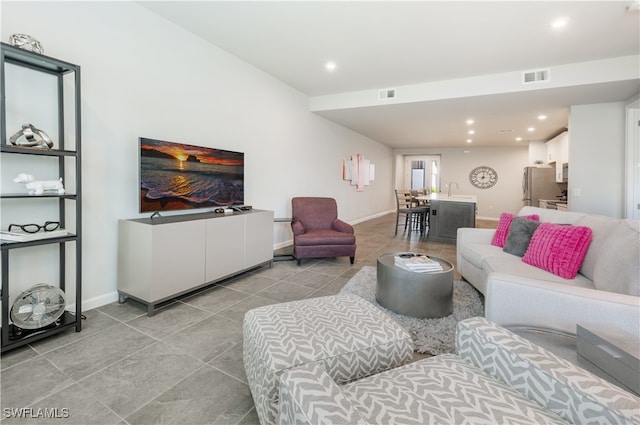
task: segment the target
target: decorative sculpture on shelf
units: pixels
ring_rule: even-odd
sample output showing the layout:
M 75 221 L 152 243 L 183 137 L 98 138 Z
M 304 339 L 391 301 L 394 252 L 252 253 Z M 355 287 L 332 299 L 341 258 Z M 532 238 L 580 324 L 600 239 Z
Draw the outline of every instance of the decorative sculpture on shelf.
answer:
M 53 142 L 49 136 L 43 131 L 37 128 L 28 122 L 27 124 L 22 124 L 22 128 L 10 137 L 11 144 L 19 146 L 23 146 L 43 148 L 49 149 L 53 147 Z M 24 136 L 24 140 L 18 140 L 22 136 Z
M 374 180 L 375 174 L 375 165 L 370 163 L 370 160 L 366 160 L 362 154 L 353 155 L 350 160 L 343 160 L 343 180 L 349 180 L 352 186 L 356 186 L 356 191 L 363 191 L 365 186 L 370 184 L 370 182 Z
M 65 193 L 65 190 L 62 181 L 62 177 L 58 180 L 36 181 L 33 175 L 22 173 L 15 178 L 14 177 L 14 182 L 19 183 L 24 183 L 27 190 L 29 194 L 36 195 L 42 195 L 46 191 L 54 191 L 61 195 Z
M 39 54 L 43 54 L 43 48 L 40 42 L 31 36 L 24 34 L 12 34 L 9 38 L 9 44 L 27 51 L 31 51 Z

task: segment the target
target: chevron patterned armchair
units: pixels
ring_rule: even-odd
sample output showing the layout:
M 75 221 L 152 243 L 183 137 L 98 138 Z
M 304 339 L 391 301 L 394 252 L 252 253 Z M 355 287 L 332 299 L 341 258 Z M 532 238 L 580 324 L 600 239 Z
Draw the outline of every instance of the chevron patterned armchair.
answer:
M 501 327 L 481 318 L 472 318 L 458 323 L 456 342 L 458 355 L 449 354 L 428 358 L 341 385 L 331 378 L 321 364 L 307 364 L 284 371 L 280 376 L 278 425 L 383 424 L 568 424 L 640 424 L 640 399 Z
M 280 374 L 295 367 L 309 364 L 320 365 L 334 385 L 341 384 L 399 366 L 412 360 L 414 347 L 411 336 L 391 318 L 374 305 L 355 295 L 337 295 L 296 301 L 259 307 L 248 311 L 243 319 L 243 361 L 249 386 L 261 425 L 276 425 L 279 408 L 278 392 Z
M 299 266 L 303 258 L 320 258 L 349 256 L 351 264 L 354 263 L 356 248 L 356 240 L 353 227 L 342 220 L 338 219 L 337 204 L 334 198 L 308 197 L 297 197 L 292 199 L 292 215 L 293 219 L 291 226 L 294 237 L 294 255 Z

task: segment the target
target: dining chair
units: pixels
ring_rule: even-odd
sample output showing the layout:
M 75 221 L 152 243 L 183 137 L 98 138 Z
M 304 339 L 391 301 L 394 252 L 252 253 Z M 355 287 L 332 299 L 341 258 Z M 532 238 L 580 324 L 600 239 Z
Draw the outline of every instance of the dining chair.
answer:
M 408 227 L 410 232 L 414 228 L 419 230 L 422 235 L 424 232 L 427 218 L 428 208 L 424 206 L 418 206 L 414 205 L 415 199 L 410 190 L 395 190 L 396 197 L 397 211 L 396 218 L 395 235 L 397 235 L 397 231 L 400 224 L 400 215 L 404 215 L 405 220 L 404 227 L 404 231 L 407 231 Z
M 416 202 L 418 206 L 425 207 L 427 208 L 425 219 L 426 227 L 428 228 L 429 226 L 430 212 L 430 201 L 426 199 L 416 199 Z M 426 196 L 431 194 L 431 191 L 427 189 L 420 189 L 416 190 L 416 197 L 419 196 Z

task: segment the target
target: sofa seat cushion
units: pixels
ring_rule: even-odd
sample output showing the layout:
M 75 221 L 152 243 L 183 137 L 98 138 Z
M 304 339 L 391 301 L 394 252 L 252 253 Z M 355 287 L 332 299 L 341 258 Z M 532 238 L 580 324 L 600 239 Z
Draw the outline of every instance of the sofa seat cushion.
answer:
M 319 229 L 315 230 L 310 230 L 296 237 L 296 245 L 300 246 L 333 245 L 351 245 L 355 244 L 355 235 L 350 233 L 345 233 L 327 229 Z
M 502 248 L 492 245 L 480 243 L 468 243 L 466 244 L 460 244 L 456 247 L 462 258 L 478 268 L 482 268 L 484 260 L 489 257 L 507 255 L 503 252 Z
M 426 359 L 342 386 L 342 391 L 361 417 L 369 424 L 449 424 L 472 423 L 495 424 L 567 424 L 564 420 L 505 384 L 493 378 L 455 355 L 448 354 Z
M 595 289 L 594 282 L 579 273 L 574 279 L 566 279 L 544 270 L 527 264 L 522 262 L 521 258 L 510 254 L 502 253 L 502 255 L 484 258 L 483 268 L 487 275 L 492 272 L 506 274 L 513 276 L 513 281 L 520 281 L 520 279 L 533 279 L 580 287 Z

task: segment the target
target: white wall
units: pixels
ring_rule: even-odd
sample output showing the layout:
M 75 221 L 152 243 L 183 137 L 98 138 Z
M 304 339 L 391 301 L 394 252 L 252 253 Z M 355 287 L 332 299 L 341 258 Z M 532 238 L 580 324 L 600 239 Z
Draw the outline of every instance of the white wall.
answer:
M 501 212 L 517 213 L 522 207 L 522 177 L 524 167 L 528 165 L 529 153 L 527 145 L 511 148 L 435 148 L 413 149 L 394 149 L 396 171 L 394 173 L 394 179 L 403 179 L 403 155 L 428 154 L 441 154 L 441 192 L 447 192 L 449 182 L 456 181 L 460 186 L 459 190 L 454 189 L 455 193 L 467 194 L 477 196 L 478 218 L 487 219 L 498 219 Z M 479 189 L 472 185 L 469 179 L 469 173 L 478 166 L 488 166 L 496 170 L 498 177 L 498 182 L 491 189 Z
M 41 42 L 47 55 L 78 64 L 82 67 L 83 205 L 83 288 L 84 308 L 115 300 L 117 260 L 117 219 L 138 217 L 138 137 L 142 136 L 245 152 L 245 202 L 257 208 L 274 210 L 276 217 L 290 216 L 290 199 L 295 196 L 328 196 L 336 198 L 341 218 L 355 222 L 395 208 L 392 189 L 392 156 L 389 148 L 309 112 L 307 97 L 249 65 L 131 2 L 6 2 L 2 1 L 2 41 L 14 33 L 29 33 Z M 361 193 L 341 179 L 341 160 L 357 153 L 363 154 L 376 165 L 376 180 Z M 291 236 L 286 226 L 275 225 L 276 245 L 285 243 Z M 22 284 L 26 288 L 38 282 L 39 277 L 29 274 Z M 47 264 L 38 267 L 44 280 L 51 271 Z M 21 288 L 12 286 L 12 295 Z M 20 272 L 27 276 L 26 265 Z M 18 129 L 7 129 L 11 134 Z
M 626 144 L 625 154 L 626 158 L 625 175 L 625 218 L 630 219 L 640 220 L 640 97 L 636 96 L 626 104 Z
M 624 216 L 625 124 L 625 102 L 616 102 L 587 105 L 575 105 L 570 108 L 569 128 L 570 136 L 569 153 L 570 163 L 569 170 L 568 205 L 570 210 L 596 214 L 620 218 Z

